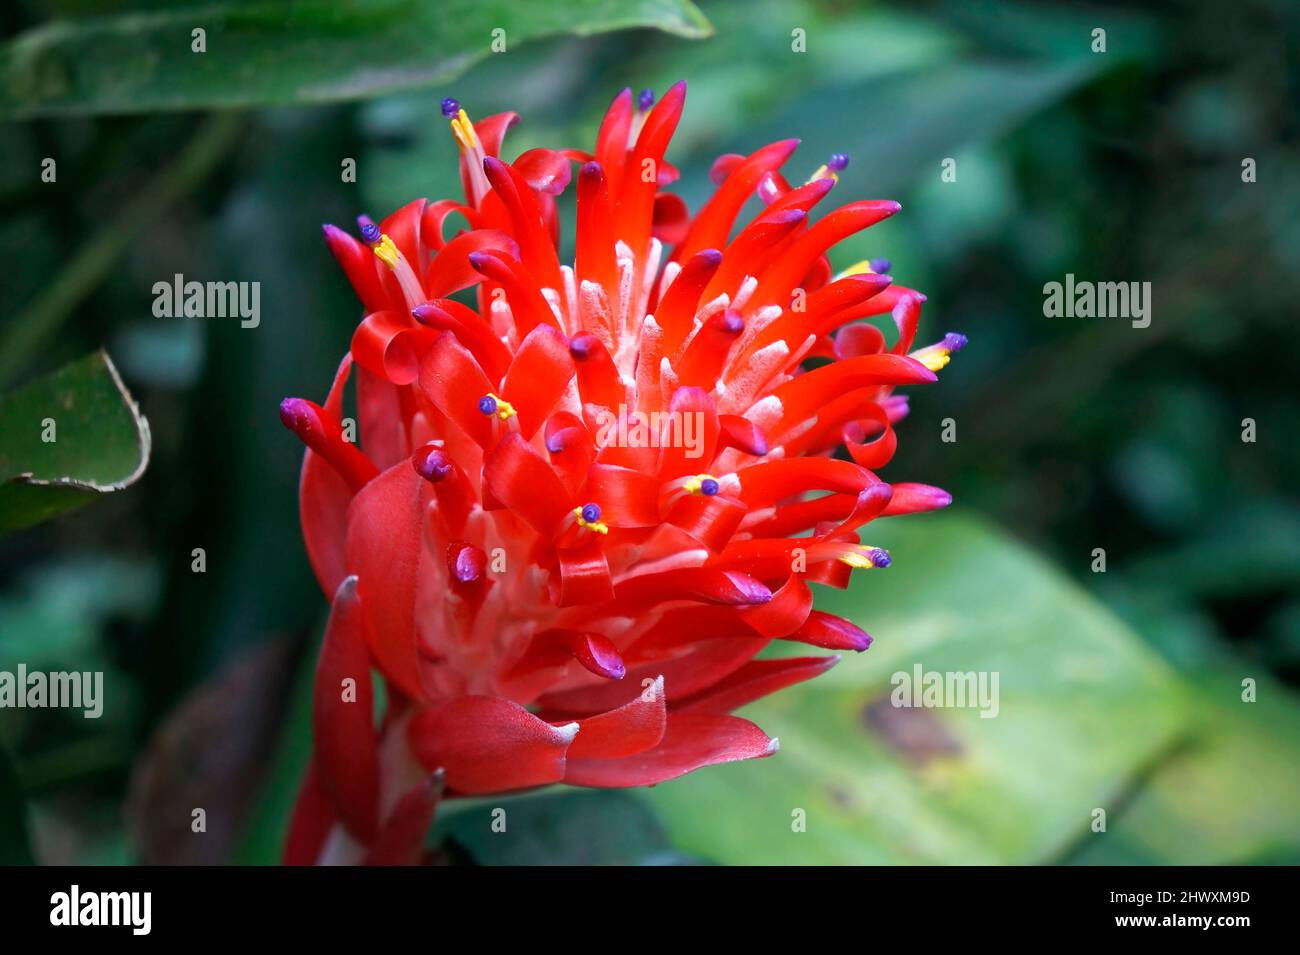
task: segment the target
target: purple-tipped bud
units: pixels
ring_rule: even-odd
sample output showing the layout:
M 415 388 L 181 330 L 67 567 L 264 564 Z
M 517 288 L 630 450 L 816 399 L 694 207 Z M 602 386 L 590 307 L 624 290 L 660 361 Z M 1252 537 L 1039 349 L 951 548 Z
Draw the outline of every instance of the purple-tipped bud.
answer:
M 869 266 L 872 271 L 878 274 L 888 274 L 892 266 L 891 260 L 884 258 L 876 258 L 869 261 Z
M 951 353 L 955 353 L 961 351 L 966 345 L 968 340 L 965 334 L 948 332 L 943 339 L 943 346 Z
M 413 318 L 422 325 L 440 329 L 445 329 L 451 322 L 449 313 L 444 309 L 432 303 L 425 303 L 415 307 L 411 312 Z
M 639 93 L 637 99 L 637 106 L 642 111 L 647 111 L 652 107 L 655 101 L 655 94 L 652 88 L 646 88 Z
M 601 514 L 601 509 L 596 503 L 588 503 L 582 507 L 581 514 L 584 521 L 588 523 L 594 523 L 600 520 Z
M 827 168 L 832 171 L 837 172 L 841 171 L 846 168 L 849 163 L 849 156 L 844 153 L 833 153 L 827 161 Z
M 719 327 L 725 332 L 732 335 L 738 335 L 745 329 L 745 323 L 743 317 L 740 312 L 734 309 L 726 309 L 719 319 Z
M 377 224 L 367 215 L 364 214 L 357 217 L 357 224 L 363 241 L 371 245 L 377 244 L 383 236 Z
M 485 415 L 490 415 L 495 414 L 498 408 L 497 400 L 492 395 L 485 395 L 478 401 L 478 408 L 481 413 Z
M 450 96 L 442 100 L 440 106 L 443 117 L 450 118 L 458 114 L 461 107 L 459 102 Z
M 427 446 L 416 452 L 412 459 L 412 464 L 416 472 L 423 478 L 432 483 L 438 483 L 444 480 L 454 472 L 454 466 L 448 455 L 441 448 Z
M 294 397 L 286 397 L 280 404 L 279 408 L 280 418 L 285 427 L 301 435 L 305 429 L 309 429 L 316 416 L 312 412 L 310 404 L 303 399 Z
M 573 336 L 569 343 L 570 354 L 577 361 L 584 361 L 588 359 L 592 352 L 593 345 L 597 340 L 595 336 L 589 333 L 584 332 Z
M 564 428 L 545 438 L 545 445 L 549 454 L 561 454 L 565 449 Z
M 892 559 L 888 552 L 881 548 L 873 548 L 869 551 L 868 556 L 873 566 L 877 568 L 886 568 L 892 563 Z
M 486 571 L 487 563 L 487 555 L 481 548 L 462 542 L 455 542 L 448 546 L 447 559 L 448 569 L 457 581 L 463 584 L 468 584 L 480 579 Z
M 710 268 L 717 268 L 720 264 L 724 255 L 719 249 L 705 249 L 696 254 L 694 258 L 699 260 L 706 266 Z
M 701 494 L 705 496 L 715 496 L 719 491 L 719 485 L 716 479 L 710 478 L 706 478 L 701 482 L 700 489 Z

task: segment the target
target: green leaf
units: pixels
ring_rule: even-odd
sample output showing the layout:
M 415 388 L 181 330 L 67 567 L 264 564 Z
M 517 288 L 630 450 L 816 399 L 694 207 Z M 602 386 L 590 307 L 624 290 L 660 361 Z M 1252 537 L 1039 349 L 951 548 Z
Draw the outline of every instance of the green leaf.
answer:
M 449 801 L 440 810 L 433 837 L 434 841 L 449 841 L 481 865 L 625 865 L 679 863 L 687 860 L 671 851 L 661 825 L 646 804 L 629 793 L 618 791 L 582 791 L 554 789 L 537 796 L 478 799 L 462 808 Z
M 100 350 L 0 398 L 0 532 L 28 526 L 85 503 L 99 495 L 127 488 L 143 474 L 149 460 L 151 441 L 148 424 L 127 391 L 107 354 Z
M 357 99 L 449 81 L 492 52 L 494 38 L 510 48 L 534 38 L 564 34 L 588 35 L 631 27 L 652 27 L 690 39 L 708 36 L 712 27 L 689 0 L 570 0 L 562 4 L 523 4 L 494 0 L 304 0 L 292 3 L 270 1 L 248 4 L 234 2 L 48 23 L 22 35 L 0 49 L 0 114 L 9 118 L 323 102 Z M 193 29 L 204 29 L 204 52 L 193 52 Z
M 781 740 L 781 751 L 767 760 L 709 768 L 644 793 L 662 817 L 676 848 L 725 864 L 1031 863 L 1051 859 L 1088 829 L 1094 808 L 1110 806 L 1138 772 L 1171 745 L 1183 722 L 1180 687 L 1172 673 L 1122 622 L 1049 565 L 993 528 L 967 517 L 932 515 L 872 526 L 871 543 L 890 548 L 895 561 L 888 570 L 859 572 L 849 590 L 819 592 L 818 607 L 852 618 L 876 636 L 876 645 L 812 682 L 775 695 L 741 712 Z M 928 672 L 997 673 L 998 715 L 985 719 L 977 708 L 905 708 L 891 706 L 892 676 L 920 665 Z M 806 832 L 794 832 L 798 809 L 806 813 Z
M 1086 834 L 1070 861 L 1082 864 L 1164 864 L 1183 865 L 1300 864 L 1300 715 L 1300 701 L 1281 685 L 1262 677 L 1260 666 L 1234 659 L 1195 676 L 1196 735 L 1163 762 L 1108 822 L 1107 832 Z M 1256 679 L 1256 702 L 1243 702 L 1242 679 Z
M 5 751 L 0 748 L 0 865 L 34 865 L 28 830 L 26 806 L 17 776 Z

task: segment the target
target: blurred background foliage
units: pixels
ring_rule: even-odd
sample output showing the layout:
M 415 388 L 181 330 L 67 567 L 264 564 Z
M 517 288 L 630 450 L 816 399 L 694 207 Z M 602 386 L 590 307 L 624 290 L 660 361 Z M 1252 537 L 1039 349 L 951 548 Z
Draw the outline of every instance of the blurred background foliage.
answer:
M 859 4 L 826 0 L 568 2 L 559 18 L 543 4 L 349 0 L 343 3 L 204 3 L 202 15 L 163 0 L 19 0 L 0 8 L 0 152 L 0 244 L 9 263 L 0 296 L 0 390 L 25 384 L 105 344 L 152 427 L 153 461 L 136 486 L 0 542 L 0 668 L 105 669 L 107 707 L 100 721 L 61 711 L 0 711 L 0 862 L 273 861 L 310 738 L 304 684 L 325 608 L 302 553 L 294 498 L 301 449 L 276 419 L 284 394 L 322 395 L 359 314 L 355 299 L 319 239 L 319 225 L 456 193 L 455 148 L 435 103 L 455 94 L 475 116 L 512 108 L 524 115 L 506 150 L 588 143 L 616 90 L 689 81 L 688 108 L 669 158 L 684 172 L 675 190 L 698 209 L 713 157 L 792 135 L 804 139 L 789 175 L 804 176 L 834 150 L 853 156 L 836 194 L 901 199 L 905 213 L 843 244 L 833 264 L 886 255 L 898 280 L 928 293 L 924 329 L 965 331 L 972 342 L 931 388 L 917 389 L 888 478 L 936 483 L 955 492 L 953 512 L 889 523 L 876 536 L 896 553 L 893 568 L 818 599 L 872 631 L 877 645 L 814 683 L 751 709 L 786 745 L 773 761 L 707 770 L 646 793 L 556 792 L 510 800 L 513 839 L 486 836 L 488 803 L 466 802 L 441 816 L 430 842 L 444 860 L 489 862 L 1300 862 L 1300 578 L 1295 307 L 1300 261 L 1297 6 L 1277 0 L 1139 8 L 991 0 Z M 883 707 L 892 671 L 999 670 L 1001 714 Z M 179 272 L 188 279 L 261 282 L 262 323 L 152 317 L 152 285 Z M 1069 274 L 1093 281 L 1151 281 L 1152 323 L 1043 317 L 1043 285 Z M 508 54 L 489 56 L 485 24 L 507 28 Z M 207 22 L 207 54 L 175 54 Z M 193 806 L 208 810 L 206 837 L 189 833 Z M 57 182 L 40 181 L 42 158 L 57 158 Z M 807 833 L 791 833 L 792 808 L 807 810 Z M 357 159 L 358 182 L 341 182 L 343 158 Z M 956 158 L 957 182 L 940 182 L 940 162 Z M 1240 702 L 1245 678 L 1258 681 L 1258 703 Z M 1243 158 L 1257 161 L 1258 183 L 1241 182 Z M 791 53 L 792 29 L 806 30 L 807 53 Z M 1092 832 L 1093 809 L 1107 809 L 1107 833 Z M 1106 53 L 1090 50 L 1095 27 L 1107 30 Z M 939 440 L 946 417 L 957 421 L 957 442 Z M 1091 572 L 1095 547 L 1106 549 L 1106 573 Z M 206 550 L 206 573 L 192 573 L 193 549 Z M 1257 440 L 1242 442 L 1243 418 L 1256 421 Z

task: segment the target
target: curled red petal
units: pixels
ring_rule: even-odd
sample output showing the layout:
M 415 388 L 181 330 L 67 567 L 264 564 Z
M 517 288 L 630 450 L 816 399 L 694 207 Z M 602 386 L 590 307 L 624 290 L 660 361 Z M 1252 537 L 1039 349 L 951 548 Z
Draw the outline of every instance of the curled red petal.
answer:
M 705 691 L 677 705 L 673 712 L 729 713 L 742 706 L 789 686 L 815 677 L 825 672 L 840 661 L 838 656 L 752 660 Z
M 617 708 L 578 721 L 579 731 L 568 751 L 569 761 L 580 758 L 618 758 L 646 751 L 658 745 L 663 738 L 667 724 L 667 709 L 662 676 L 650 682 L 629 702 Z
M 738 717 L 699 712 L 669 715 L 667 731 L 659 745 L 645 752 L 617 759 L 571 759 L 565 781 L 574 785 L 602 788 L 616 788 L 654 785 L 706 766 L 773 755 L 779 745 L 754 724 Z
M 560 195 L 569 184 L 571 177 L 571 160 L 561 152 L 543 148 L 535 148 L 523 152 L 512 164 L 514 168 L 534 190 L 552 195 Z
M 413 716 L 407 733 L 414 754 L 428 770 L 443 769 L 448 789 L 465 795 L 506 791 L 558 782 L 564 776 L 566 751 L 579 730 L 576 722 L 554 727 L 516 703 L 499 697 L 463 696 L 426 708 Z

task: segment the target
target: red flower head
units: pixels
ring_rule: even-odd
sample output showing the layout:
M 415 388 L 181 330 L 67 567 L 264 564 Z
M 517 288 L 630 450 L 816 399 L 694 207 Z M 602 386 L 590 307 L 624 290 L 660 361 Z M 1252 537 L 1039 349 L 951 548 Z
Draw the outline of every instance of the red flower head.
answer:
M 686 86 L 678 83 L 660 101 L 621 92 L 604 117 L 593 152 L 533 149 L 507 164 L 498 154 L 513 113 L 473 122 L 453 99 L 442 102 L 459 147 L 465 201 L 412 202 L 377 224 L 362 216 L 359 240 L 330 225 L 324 236 L 367 310 L 322 407 L 300 398 L 282 403 L 282 419 L 307 445 L 300 487 L 301 518 L 310 562 L 333 606 L 317 674 L 314 754 L 285 850 L 288 861 L 412 861 L 439 796 L 493 793 L 560 782 L 597 787 L 649 786 L 710 764 L 772 755 L 777 743 L 733 709 L 825 671 L 837 656 L 755 659 L 772 639 L 832 650 L 864 650 L 871 638 L 848 621 L 812 609 L 811 582 L 844 587 L 852 570 L 888 567 L 888 553 L 859 542 L 859 530 L 875 518 L 943 507 L 950 496 L 925 484 L 886 484 L 873 473 L 890 459 L 906 404 L 893 387 L 930 381 L 965 340 L 959 334 L 912 352 L 923 295 L 893 284 L 881 259 L 833 275 L 825 253 L 834 243 L 899 211 L 895 201 L 858 200 L 813 220 L 812 210 L 832 189 L 848 158 L 838 154 L 796 187 L 777 171 L 798 145 L 792 139 L 717 160 L 711 171 L 718 190 L 692 218 L 679 198 L 661 190 L 678 176 L 663 156 L 682 112 Z M 576 261 L 560 263 L 556 199 L 569 185 L 576 162 Z M 361 447 L 347 440 L 342 426 L 343 390 L 354 367 Z M 372 722 L 371 667 L 383 675 L 389 706 L 378 730 Z M 889 313 L 898 328 L 892 344 L 865 318 Z M 742 208 L 756 193 L 766 208 L 737 228 Z M 454 212 L 471 227 L 448 239 L 443 228 Z

